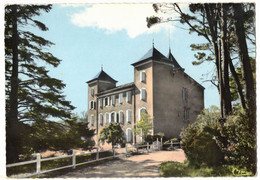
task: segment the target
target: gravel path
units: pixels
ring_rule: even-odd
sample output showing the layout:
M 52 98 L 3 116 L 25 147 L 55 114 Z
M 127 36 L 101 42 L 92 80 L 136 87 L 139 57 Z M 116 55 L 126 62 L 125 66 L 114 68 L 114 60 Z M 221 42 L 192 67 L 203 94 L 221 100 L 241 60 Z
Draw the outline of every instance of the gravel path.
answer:
M 174 161 L 183 162 L 185 159 L 185 155 L 182 149 L 178 149 L 174 151 L 160 151 L 147 154 L 137 155 L 116 160 L 109 161 L 96 166 L 91 166 L 89 167 L 77 169 L 57 177 L 59 178 L 94 178 L 101 177 L 99 178 L 122 177 L 160 177 L 159 166 L 162 162 L 169 161 Z

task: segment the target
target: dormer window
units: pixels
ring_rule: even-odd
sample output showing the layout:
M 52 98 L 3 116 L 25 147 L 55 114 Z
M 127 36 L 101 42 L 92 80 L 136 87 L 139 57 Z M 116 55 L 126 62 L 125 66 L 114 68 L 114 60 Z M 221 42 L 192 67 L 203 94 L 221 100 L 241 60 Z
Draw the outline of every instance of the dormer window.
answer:
M 141 71 L 140 74 L 140 82 L 141 82 L 145 83 L 146 81 L 146 75 L 145 71 Z

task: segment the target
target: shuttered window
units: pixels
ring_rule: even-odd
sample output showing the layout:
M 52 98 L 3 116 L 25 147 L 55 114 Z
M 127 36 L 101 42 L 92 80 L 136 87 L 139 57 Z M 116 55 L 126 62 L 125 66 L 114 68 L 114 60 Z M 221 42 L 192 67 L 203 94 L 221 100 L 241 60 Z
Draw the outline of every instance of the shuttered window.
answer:
M 111 112 L 110 115 L 110 123 L 113 123 L 117 121 L 116 119 L 117 115 L 116 117 L 116 112 Z
M 88 109 L 95 109 L 95 102 L 94 101 L 90 101 L 89 103 L 89 107 L 91 107 Z
M 91 115 L 90 118 L 90 122 L 91 126 L 94 126 L 94 115 Z
M 99 108 L 102 108 L 103 106 L 103 99 L 101 99 L 103 98 L 99 99 Z
M 109 113 L 105 113 L 105 124 L 109 124 Z
M 129 127 L 127 130 L 126 128 L 126 142 L 128 143 L 132 143 L 132 138 L 133 140 L 132 135 L 132 131 Z
M 115 96 L 114 94 L 111 98 L 112 105 L 115 105 Z
M 187 100 L 187 89 L 186 88 L 182 88 L 182 100 L 185 101 Z
M 143 113 L 147 114 L 147 112 L 145 108 L 141 108 L 140 110 L 139 108 L 139 119 L 140 121 Z
M 126 101 L 127 103 L 131 103 L 132 98 L 132 94 L 131 91 L 128 91 L 126 94 Z
M 183 117 L 184 121 L 187 121 L 189 118 L 189 109 L 185 108 L 184 107 L 184 112 Z
M 123 93 L 120 93 L 118 99 L 118 103 L 122 104 L 123 100 Z
M 94 89 L 90 89 L 90 93 L 93 98 L 94 95 Z
M 140 82 L 146 82 L 146 74 L 143 70 L 141 73 L 140 71 Z
M 131 123 L 132 119 L 132 111 L 131 110 L 127 110 L 126 113 L 126 119 L 127 123 Z
M 146 101 L 146 89 L 144 88 L 142 88 L 140 94 L 141 92 L 140 96 L 140 100 Z
M 123 111 L 119 111 L 119 123 L 124 124 L 124 115 Z
M 99 114 L 99 123 L 102 127 L 103 123 L 103 115 L 101 114 Z

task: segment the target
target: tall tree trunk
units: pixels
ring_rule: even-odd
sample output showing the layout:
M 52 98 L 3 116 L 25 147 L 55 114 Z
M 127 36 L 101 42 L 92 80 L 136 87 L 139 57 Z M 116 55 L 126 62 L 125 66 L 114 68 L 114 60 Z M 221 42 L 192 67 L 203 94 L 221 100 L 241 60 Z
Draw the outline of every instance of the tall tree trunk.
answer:
M 235 68 L 231 59 L 229 55 L 229 67 L 235 82 L 240 99 L 241 103 L 241 104 L 244 110 L 246 110 L 246 106 L 244 94 L 243 95 L 242 87 L 241 85 L 237 74 Z
M 18 83 L 19 85 L 18 76 L 18 39 L 17 18 L 17 7 L 15 4 L 12 8 L 12 69 L 11 82 L 10 103 L 9 102 L 10 106 L 9 112 L 7 112 L 6 119 L 7 123 L 6 132 L 6 141 L 7 163 L 11 163 L 19 161 L 18 160 L 18 156 L 17 147 L 19 143 L 19 139 L 18 132 L 19 134 L 18 121 Z
M 243 81 L 245 91 L 246 101 L 247 99 L 248 109 L 250 114 L 253 115 L 255 114 L 256 106 L 255 102 L 256 104 L 255 97 L 256 99 L 255 87 L 255 83 L 253 78 L 253 74 L 252 70 L 248 53 L 248 49 L 247 45 L 246 40 L 244 25 L 244 18 L 245 14 L 242 5 L 237 3 L 233 5 L 234 12 L 235 26 L 235 31 L 237 38 L 237 45 L 238 43 L 240 61 L 242 73 Z
M 219 46 L 218 49 L 218 59 L 216 60 L 218 64 L 219 68 L 218 69 L 218 80 L 219 94 L 220 104 L 221 118 L 224 118 L 224 108 L 223 93 L 224 95 L 223 90 L 223 81 L 222 74 L 223 76 L 222 71 L 222 55 L 221 57 L 222 47 L 221 40 L 219 40 L 218 45 Z
M 230 88 L 229 83 L 229 71 L 228 67 L 229 59 L 229 51 L 227 33 L 227 22 L 226 24 L 227 18 L 227 4 L 223 4 L 222 2 L 220 10 L 220 25 L 221 37 L 222 53 L 221 51 L 222 57 L 222 72 L 219 73 L 222 73 L 222 86 L 223 84 L 222 90 L 223 94 L 222 95 L 223 105 L 224 117 L 228 116 L 232 111 L 231 98 Z
M 248 121 L 249 133 L 253 135 L 253 140 L 257 139 L 256 138 L 256 100 L 255 83 L 254 81 L 252 68 L 250 62 L 246 40 L 244 25 L 244 18 L 245 14 L 243 8 L 243 4 L 233 4 L 234 13 L 235 25 L 235 31 L 237 38 L 237 42 L 239 50 L 240 63 L 242 72 L 242 76 L 244 85 L 245 92 L 247 104 Z M 256 140 L 253 144 L 253 148 L 248 150 L 249 158 L 249 162 L 255 165 L 253 166 L 252 168 L 250 163 L 247 165 L 249 169 L 253 168 L 253 172 L 256 173 Z
M 214 47 L 214 51 L 216 68 L 217 69 L 216 71 L 218 82 L 218 88 L 220 104 L 221 113 L 222 119 L 224 115 L 223 112 L 223 106 L 222 89 L 221 66 L 221 53 L 220 55 L 221 49 L 220 45 L 221 46 L 218 42 L 217 35 L 217 21 L 214 21 L 216 13 L 214 13 L 214 9 L 215 10 L 217 5 L 215 4 L 207 4 L 207 2 L 204 6 L 205 8 L 206 16 L 209 26 L 211 34 L 213 47 Z

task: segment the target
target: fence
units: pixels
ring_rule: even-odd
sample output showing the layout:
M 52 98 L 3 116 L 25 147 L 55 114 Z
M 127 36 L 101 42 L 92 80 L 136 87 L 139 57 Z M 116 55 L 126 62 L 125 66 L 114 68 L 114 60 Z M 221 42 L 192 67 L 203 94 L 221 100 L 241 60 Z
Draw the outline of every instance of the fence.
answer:
M 124 148 L 117 148 L 106 150 L 99 151 L 97 148 L 96 151 L 92 152 L 85 152 L 77 154 L 76 154 L 75 150 L 73 150 L 72 155 L 66 155 L 55 157 L 46 158 L 42 159 L 40 153 L 37 153 L 36 155 L 36 159 L 34 160 L 16 163 L 11 164 L 7 164 L 6 167 L 7 168 L 19 166 L 36 163 L 36 172 L 32 173 L 25 174 L 19 175 L 20 174 L 13 176 L 16 178 L 25 178 L 38 175 L 45 173 L 59 170 L 67 168 L 76 168 L 76 166 L 87 164 L 91 163 L 96 162 L 107 159 L 112 158 L 123 156 L 125 156 L 129 153 L 127 151 L 130 149 L 136 149 L 137 154 L 139 152 L 139 148 L 144 148 L 148 151 L 147 152 L 152 149 L 151 144 L 150 146 L 148 142 L 147 145 L 136 145 L 128 147 L 127 146 Z M 63 158 L 71 158 L 72 160 L 72 164 L 70 165 L 64 166 L 46 170 L 41 170 L 41 162 L 45 161 L 49 161 L 58 159 L 62 159 Z M 88 154 L 96 154 L 96 158 L 97 159 L 88 161 L 77 163 L 76 161 L 76 157 L 79 156 L 86 155 Z M 102 158 L 99 157 L 100 153 L 105 152 L 110 152 L 112 151 L 112 156 L 110 156 Z M 118 149 L 123 149 L 125 152 L 117 155 L 116 150 L 120 150 Z
M 147 143 L 146 145 L 135 145 L 123 148 L 117 148 L 106 150 L 99 151 L 97 148 L 96 151 L 92 152 L 85 152 L 77 154 L 76 154 L 75 150 L 73 150 L 72 155 L 67 155 L 55 157 L 46 158 L 42 159 L 40 153 L 36 153 L 36 159 L 34 160 L 16 163 L 6 165 L 6 168 L 14 167 L 24 165 L 36 163 L 36 172 L 28 174 L 16 175 L 15 178 L 25 178 L 38 175 L 45 173 L 59 170 L 67 168 L 73 168 L 73 169 L 80 165 L 82 165 L 96 162 L 107 159 L 112 158 L 123 156 L 127 156 L 129 148 L 130 149 L 136 149 L 136 152 L 139 153 L 139 151 L 145 150 L 148 152 L 154 150 L 161 150 L 163 145 L 162 140 L 162 138 L 160 143 L 158 139 L 157 140 L 157 141 L 152 144 Z M 41 162 L 54 160 L 58 159 L 62 159 L 63 158 L 69 158 L 73 159 L 71 165 L 68 165 L 51 169 L 45 170 L 41 170 Z M 77 163 L 76 161 L 76 157 L 79 156 L 86 155 L 88 154 L 96 154 L 96 158 L 97 159 L 88 161 Z M 104 157 L 105 158 L 100 158 L 100 153 L 105 152 L 110 152 L 108 151 L 112 151 L 112 156 Z M 117 155 L 116 150 L 120 150 L 120 149 L 125 151 L 124 153 L 118 154 Z M 170 141 L 172 142 L 167 144 L 169 144 L 173 147 L 174 142 Z

